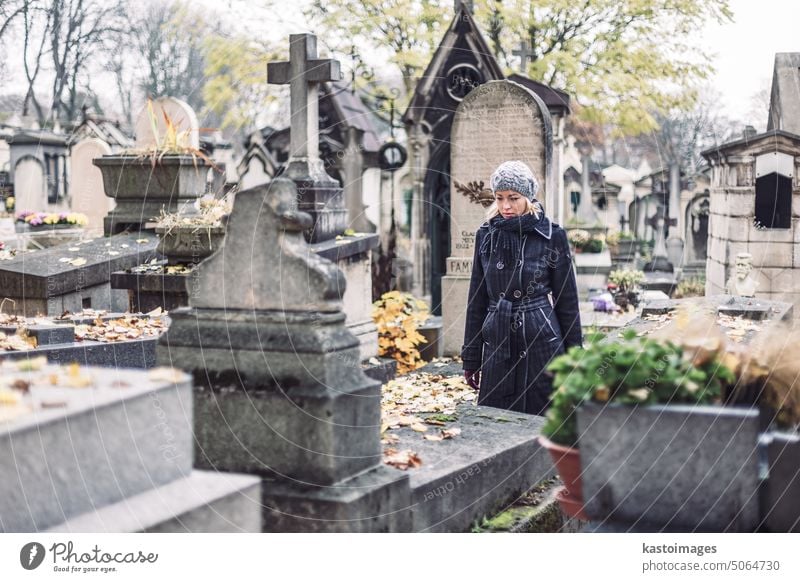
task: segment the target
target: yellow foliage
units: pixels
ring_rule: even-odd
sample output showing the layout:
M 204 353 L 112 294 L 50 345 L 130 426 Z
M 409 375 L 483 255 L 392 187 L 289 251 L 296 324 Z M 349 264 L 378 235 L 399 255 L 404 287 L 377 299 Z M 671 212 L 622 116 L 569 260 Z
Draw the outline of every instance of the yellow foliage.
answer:
M 385 294 L 373 304 L 373 319 L 378 329 L 379 337 L 379 355 L 393 358 L 397 361 L 399 373 L 405 374 L 419 367 L 423 364 L 418 348 L 419 344 L 426 342 L 425 338 L 417 331 L 418 326 L 425 322 L 429 316 L 428 306 L 425 302 L 414 298 L 409 294 L 392 291 Z

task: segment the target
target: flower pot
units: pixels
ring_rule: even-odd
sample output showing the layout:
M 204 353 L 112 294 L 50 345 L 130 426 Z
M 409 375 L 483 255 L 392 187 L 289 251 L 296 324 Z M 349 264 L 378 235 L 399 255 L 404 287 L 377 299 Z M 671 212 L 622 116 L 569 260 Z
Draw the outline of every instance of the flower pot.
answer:
M 129 227 L 154 222 L 162 213 L 173 214 L 183 210 L 204 194 L 210 165 L 206 160 L 188 155 L 167 155 L 158 158 L 154 165 L 151 156 L 111 155 L 94 159 L 92 163 L 101 170 L 105 195 L 116 200 L 116 206 L 103 221 L 106 235 L 113 234 Z
M 578 448 L 567 447 L 554 443 L 545 437 L 540 435 L 539 441 L 542 446 L 548 450 L 564 486 L 558 493 L 556 497 L 564 513 L 575 518 L 587 520 L 588 518 L 583 509 L 583 500 L 581 476 L 580 456 Z

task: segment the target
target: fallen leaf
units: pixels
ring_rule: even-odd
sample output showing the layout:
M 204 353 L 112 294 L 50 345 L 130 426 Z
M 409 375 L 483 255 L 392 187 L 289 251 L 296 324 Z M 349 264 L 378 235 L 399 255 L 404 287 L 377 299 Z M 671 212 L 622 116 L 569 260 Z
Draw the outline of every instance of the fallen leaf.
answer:
M 150 317 L 158 317 L 162 315 L 163 311 L 161 307 L 158 307 L 153 310 L 147 313 L 146 315 Z
M 445 437 L 441 434 L 426 434 L 422 437 L 426 439 L 426 440 L 438 442 L 444 440 Z
M 136 242 L 140 244 L 143 244 L 148 242 L 148 239 L 144 238 L 140 239 L 136 239 Z
M 117 251 L 109 251 L 109 255 L 114 256 L 121 254 Z
M 455 436 L 459 436 L 461 433 L 461 429 L 456 427 L 448 429 L 443 429 L 441 432 L 443 438 L 446 439 L 454 438 Z
M 59 408 L 68 406 L 66 401 L 41 401 L 41 407 L 46 409 L 49 408 Z
M 21 372 L 37 372 L 47 365 L 47 356 L 38 356 L 34 358 L 29 358 L 26 360 L 20 360 L 17 364 L 17 369 Z
M 30 382 L 26 381 L 22 379 L 16 379 L 10 386 L 10 388 L 20 391 L 24 394 L 29 392 L 30 388 Z
M 86 264 L 87 260 L 84 258 L 79 257 L 68 261 L 69 264 L 73 266 L 81 266 Z
M 120 244 L 121 248 L 129 248 L 130 245 L 126 244 Z
M 15 405 L 19 403 L 21 397 L 17 393 L 10 390 L 4 389 L 0 389 L 0 406 L 4 406 Z
M 399 469 L 404 470 L 411 468 L 419 467 L 422 463 L 422 461 L 414 451 L 408 450 L 399 451 L 390 448 L 385 450 L 383 461 L 384 463 Z
M 428 428 L 426 425 L 419 423 L 415 423 L 411 425 L 410 426 L 410 427 L 413 431 L 418 432 L 424 432 L 428 430 Z
M 71 247 L 67 249 L 70 251 L 80 251 L 80 247 Z

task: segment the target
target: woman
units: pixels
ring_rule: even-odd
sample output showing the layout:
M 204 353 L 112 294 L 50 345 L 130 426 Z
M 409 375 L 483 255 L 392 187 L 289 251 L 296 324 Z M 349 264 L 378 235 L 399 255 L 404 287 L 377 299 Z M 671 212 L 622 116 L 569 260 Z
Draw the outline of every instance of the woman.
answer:
M 561 227 L 550 222 L 536 198 L 538 184 L 530 168 L 520 161 L 509 161 L 500 165 L 490 178 L 490 185 L 496 200 L 489 209 L 488 220 L 477 229 L 465 329 L 465 339 L 461 354 L 467 383 L 479 392 L 479 404 L 539 415 L 546 410 L 552 389 L 551 378 L 545 368 L 553 357 L 582 342 L 577 290 L 566 233 Z

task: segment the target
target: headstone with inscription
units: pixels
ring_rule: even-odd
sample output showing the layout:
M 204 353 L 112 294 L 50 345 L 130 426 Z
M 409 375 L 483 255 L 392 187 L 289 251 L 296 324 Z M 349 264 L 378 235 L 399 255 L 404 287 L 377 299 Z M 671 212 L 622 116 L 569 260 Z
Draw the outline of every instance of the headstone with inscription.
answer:
M 539 97 L 519 84 L 504 80 L 489 82 L 470 92 L 457 109 L 452 127 L 451 162 L 451 255 L 447 260 L 447 274 L 442 281 L 442 303 L 444 331 L 444 351 L 446 355 L 459 353 L 462 345 L 469 284 L 473 260 L 475 232 L 483 221 L 491 199 L 488 183 L 490 175 L 500 163 L 510 160 L 521 160 L 533 170 L 540 184 L 538 198 L 547 208 L 555 193 L 555 180 L 551 170 L 552 146 L 552 130 L 549 112 Z

